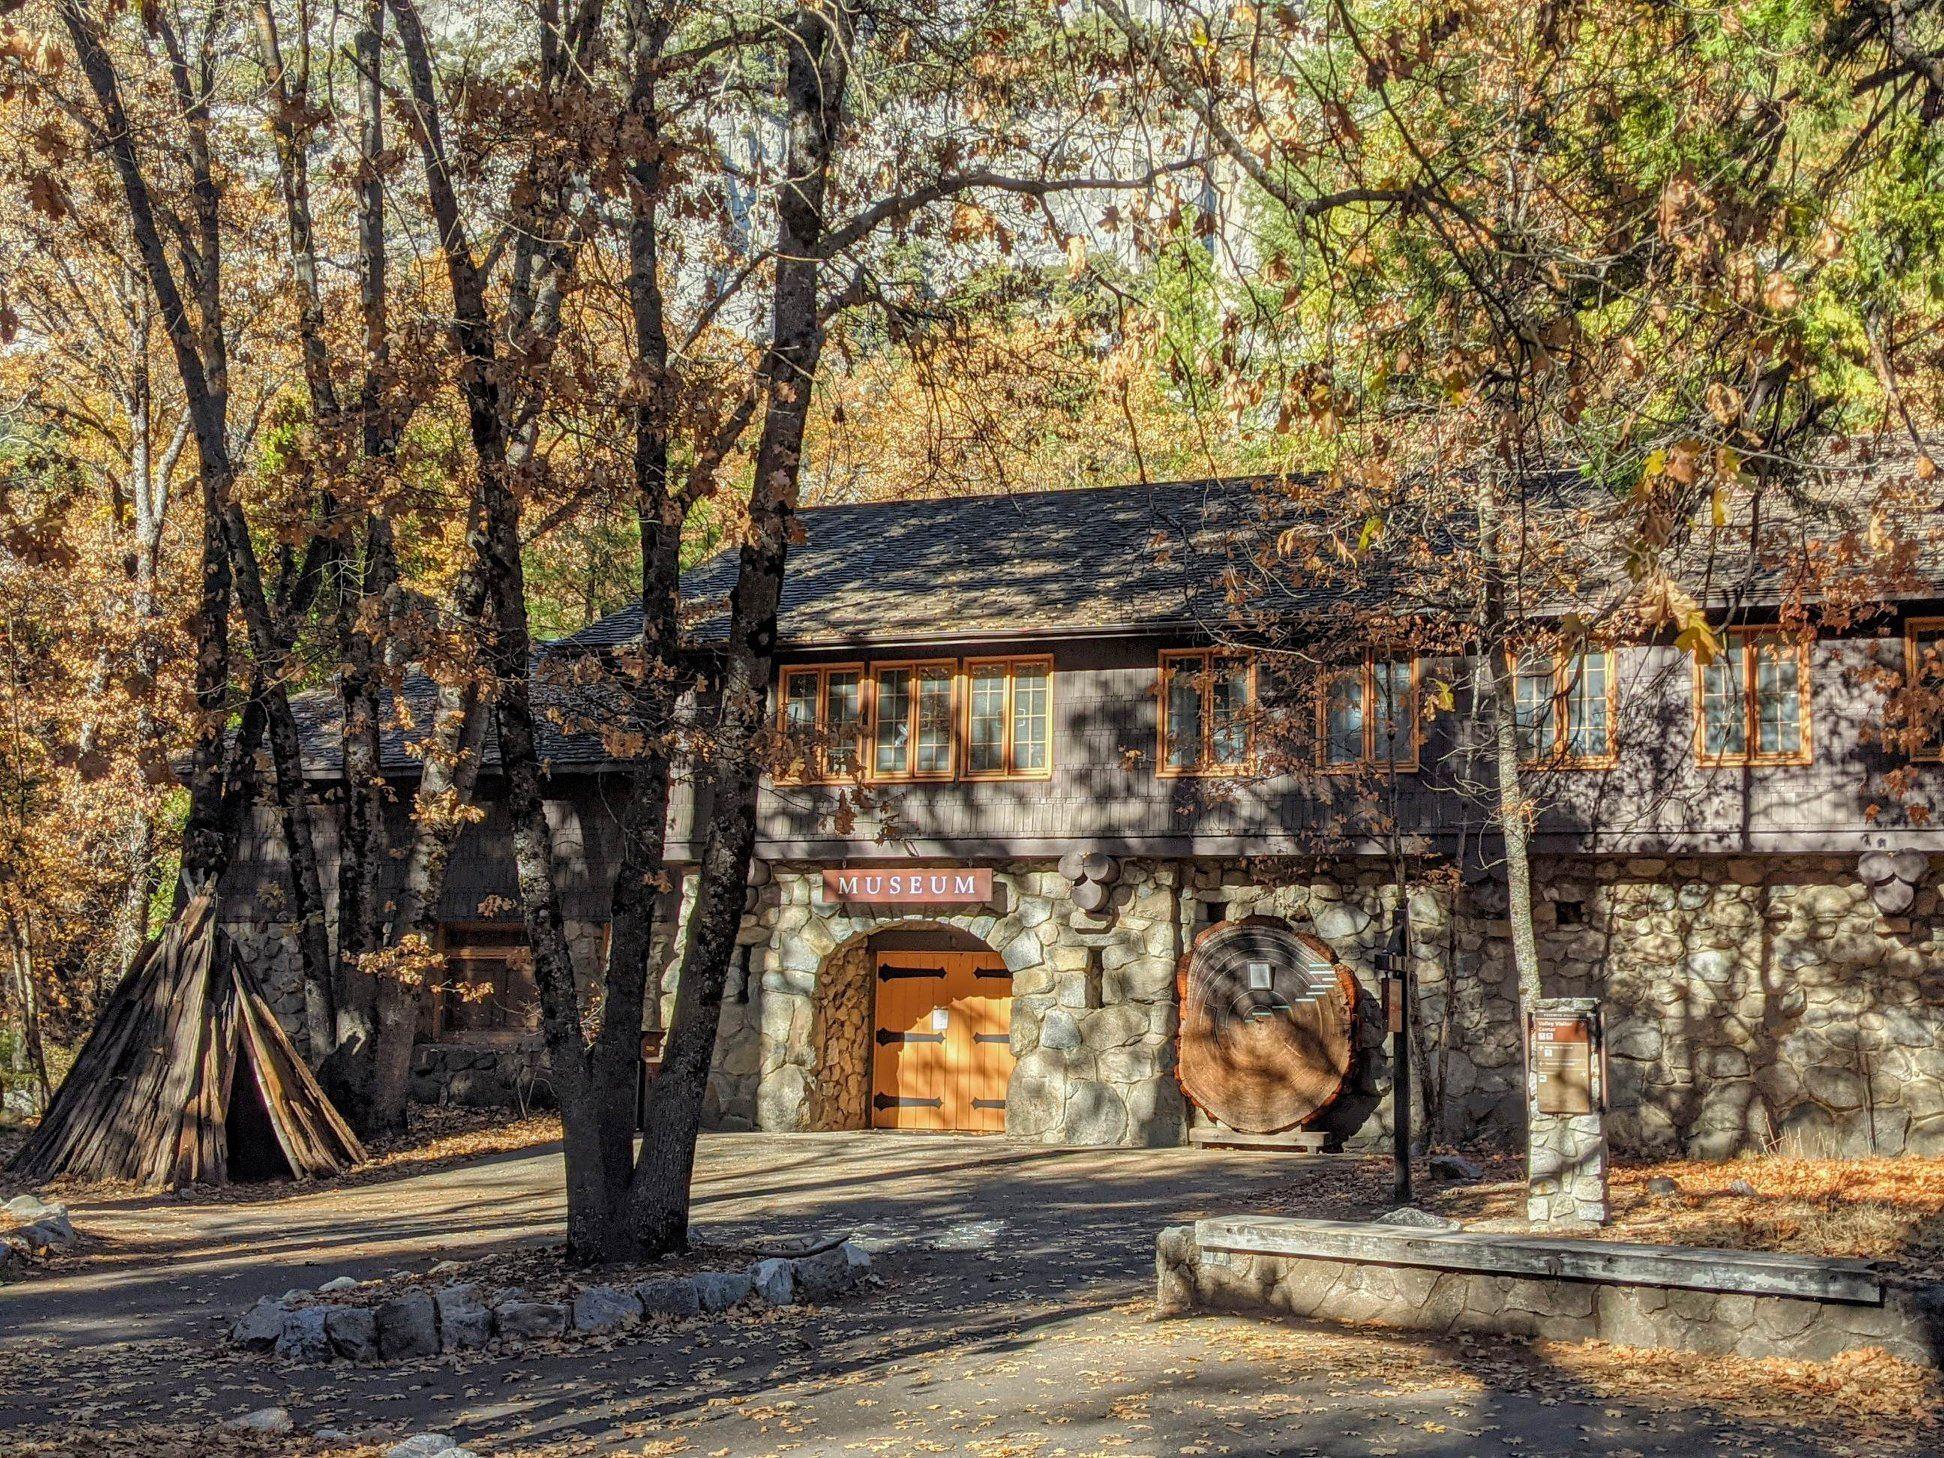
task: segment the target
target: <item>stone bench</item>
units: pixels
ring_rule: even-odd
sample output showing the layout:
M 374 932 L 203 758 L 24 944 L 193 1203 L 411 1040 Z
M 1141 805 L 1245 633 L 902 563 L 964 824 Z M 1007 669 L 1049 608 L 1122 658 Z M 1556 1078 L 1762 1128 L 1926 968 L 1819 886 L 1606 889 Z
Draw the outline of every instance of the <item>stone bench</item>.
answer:
M 1272 1217 L 1215 1218 L 1162 1231 L 1157 1250 L 1157 1312 L 1166 1316 L 1201 1310 L 1241 1311 L 1441 1333 L 1475 1333 L 1568 1341 L 1597 1339 L 1623 1345 L 1667 1347 L 1706 1353 L 1825 1360 L 1845 1351 L 1875 1346 L 1923 1366 L 1944 1366 L 1944 1286 L 1891 1284 L 1868 1262 L 1767 1253 Z

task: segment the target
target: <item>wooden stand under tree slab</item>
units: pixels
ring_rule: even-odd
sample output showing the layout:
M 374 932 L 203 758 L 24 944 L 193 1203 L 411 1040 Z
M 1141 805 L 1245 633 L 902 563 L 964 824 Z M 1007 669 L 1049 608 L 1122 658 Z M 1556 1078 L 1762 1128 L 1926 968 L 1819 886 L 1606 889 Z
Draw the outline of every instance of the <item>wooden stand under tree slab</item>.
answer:
M 363 1147 L 318 1085 L 218 925 L 211 897 L 198 897 L 140 955 L 110 999 L 39 1126 L 8 1168 L 35 1180 L 65 1175 L 83 1179 L 125 1181 L 152 1187 L 267 1177 L 320 1177 L 341 1173 L 365 1158 Z

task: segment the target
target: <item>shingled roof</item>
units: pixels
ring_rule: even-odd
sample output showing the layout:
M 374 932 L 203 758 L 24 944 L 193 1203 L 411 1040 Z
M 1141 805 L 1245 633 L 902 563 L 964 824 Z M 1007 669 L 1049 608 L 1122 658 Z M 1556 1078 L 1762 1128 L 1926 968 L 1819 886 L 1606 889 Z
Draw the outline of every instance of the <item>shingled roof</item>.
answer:
M 799 514 L 805 538 L 791 548 L 779 617 L 780 642 L 798 648 L 859 642 L 912 642 L 1024 632 L 1092 634 L 1193 623 L 1224 610 L 1219 564 L 1259 543 L 1265 526 L 1255 481 L 1205 480 L 804 508 Z M 693 629 L 697 642 L 720 641 L 726 630 L 725 600 L 737 573 L 737 553 L 725 550 L 684 576 L 685 601 L 705 611 Z M 611 646 L 639 637 L 640 610 L 631 607 L 563 641 L 576 646 Z

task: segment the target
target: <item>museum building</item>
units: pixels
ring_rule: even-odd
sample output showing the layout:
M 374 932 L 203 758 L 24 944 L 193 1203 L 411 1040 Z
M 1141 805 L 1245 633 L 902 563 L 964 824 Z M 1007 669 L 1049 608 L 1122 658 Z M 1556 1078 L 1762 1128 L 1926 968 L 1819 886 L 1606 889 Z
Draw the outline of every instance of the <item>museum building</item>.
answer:
M 1248 483 L 1198 482 L 804 509 L 785 587 L 773 690 L 780 754 L 759 806 L 758 857 L 725 1004 L 707 1115 L 726 1128 L 973 1130 L 1053 1144 L 1372 1143 L 1391 1125 L 1385 972 L 1407 961 L 1415 1118 L 1438 1142 L 1505 1142 L 1520 1128 L 1525 1077 L 1502 855 L 1481 788 L 1491 778 L 1466 722 L 1466 662 L 1307 649 L 1323 662 L 1296 714 L 1270 715 L 1281 652 L 1237 630 L 1227 573 L 1252 494 Z M 1652 636 L 1516 667 L 1519 740 L 1541 803 L 1532 835 L 1536 927 L 1546 994 L 1602 1000 L 1614 1142 L 1625 1148 L 1714 1156 L 1779 1146 L 1827 1152 L 1944 1152 L 1944 828 L 1906 806 L 1938 803 L 1944 747 L 1891 754 L 1873 733 L 1891 677 L 1944 673 L 1944 587 L 1933 542 L 1919 586 L 1835 637 L 1781 632 L 1775 594 L 1743 592 L 1721 655 L 1708 665 Z M 485 984 L 485 997 L 434 996 L 414 1059 L 414 1096 L 430 1101 L 511 1103 L 547 1095 L 510 846 L 489 762 L 441 907 L 449 981 Z M 551 727 L 545 747 L 565 909 L 579 971 L 599 976 L 624 769 L 595 735 Z M 222 912 L 294 1034 L 302 1034 L 274 819 L 263 816 L 226 883 Z M 563 655 L 625 652 L 640 616 L 626 611 L 541 651 Z M 692 861 L 708 808 L 682 793 L 670 813 L 670 857 Z M 336 740 L 327 696 L 307 706 L 307 752 L 328 783 Z M 727 592 L 735 559 L 726 553 L 690 573 L 684 596 L 701 605 Z M 414 764 L 394 733 L 386 772 L 408 783 Z M 1297 754 L 1271 722 L 1311 726 Z M 1407 908 L 1395 889 L 1400 855 L 1413 867 Z M 703 615 L 697 653 L 723 624 Z

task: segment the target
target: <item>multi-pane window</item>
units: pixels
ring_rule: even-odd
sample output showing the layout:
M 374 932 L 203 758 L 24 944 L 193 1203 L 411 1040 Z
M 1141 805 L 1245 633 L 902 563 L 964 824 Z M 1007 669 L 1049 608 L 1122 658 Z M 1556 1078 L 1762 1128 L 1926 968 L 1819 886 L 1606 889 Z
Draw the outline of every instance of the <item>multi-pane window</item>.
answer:
M 1721 651 L 1697 672 L 1698 743 L 1702 760 L 1712 764 L 1807 763 L 1810 757 L 1808 717 L 1809 643 L 1761 629 L 1732 629 Z
M 872 739 L 872 777 L 881 780 L 913 778 L 949 779 L 955 768 L 955 663 L 949 661 L 873 666 L 875 712 Z
M 786 781 L 832 780 L 850 777 L 860 762 L 864 724 L 865 671 L 857 664 L 784 669 L 781 677 L 780 710 L 786 760 L 779 777 Z
M 1332 672 L 1324 679 L 1319 714 L 1320 759 L 1325 770 L 1346 771 L 1365 765 L 1414 769 L 1417 763 L 1418 684 L 1414 660 L 1367 657 L 1361 666 Z
M 1232 773 L 1246 769 L 1253 754 L 1254 661 L 1251 654 L 1210 650 L 1193 650 L 1161 654 L 1161 772 L 1165 775 Z
M 974 660 L 966 664 L 965 772 L 969 777 L 1034 776 L 1046 774 L 1050 767 L 1050 660 L 1040 659 Z
M 434 984 L 423 1010 L 421 1032 L 430 1039 L 491 1045 L 515 1042 L 539 1027 L 538 990 L 524 928 L 520 923 L 447 923 L 439 929 L 444 964 L 444 979 Z
M 1515 721 L 1521 758 L 1530 763 L 1549 763 L 1585 767 L 1605 767 L 1613 762 L 1617 682 L 1612 652 L 1601 650 L 1551 656 L 1527 652 L 1517 658 L 1514 670 Z
M 1048 657 L 1005 658 L 785 667 L 779 672 L 777 713 L 784 755 L 777 771 L 778 783 L 827 783 L 856 778 L 879 782 L 1048 776 L 1052 762 L 1052 663 Z

